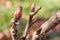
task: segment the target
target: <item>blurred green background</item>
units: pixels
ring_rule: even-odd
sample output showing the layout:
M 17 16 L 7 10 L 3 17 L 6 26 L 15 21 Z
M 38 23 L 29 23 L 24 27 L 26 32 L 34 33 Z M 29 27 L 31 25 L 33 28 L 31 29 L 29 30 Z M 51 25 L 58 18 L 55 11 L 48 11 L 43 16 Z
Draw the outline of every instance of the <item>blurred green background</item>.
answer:
M 49 19 L 50 16 L 53 11 L 60 10 L 60 0 L 0 0 L 0 31 L 3 31 L 5 29 L 10 29 L 9 25 L 11 25 L 9 23 L 12 17 L 13 12 L 14 12 L 19 4 L 22 6 L 23 10 L 22 14 L 26 17 L 29 15 L 30 11 L 30 7 L 33 2 L 35 3 L 36 7 L 36 9 L 42 6 L 42 8 L 36 15 L 37 17 L 42 18 Z M 18 28 L 19 32 L 18 30 L 19 33 L 17 34 L 21 35 L 22 29 L 23 28 L 25 27 L 27 20 L 26 18 L 21 18 L 20 21 L 19 30 Z

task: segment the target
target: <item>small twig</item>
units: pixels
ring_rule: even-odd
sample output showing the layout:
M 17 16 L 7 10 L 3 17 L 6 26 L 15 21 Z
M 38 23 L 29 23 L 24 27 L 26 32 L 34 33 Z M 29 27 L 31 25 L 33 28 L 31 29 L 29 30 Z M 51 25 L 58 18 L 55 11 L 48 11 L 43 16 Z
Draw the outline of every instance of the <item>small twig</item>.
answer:
M 37 20 L 33 22 L 32 19 L 35 14 L 42 8 L 40 6 L 39 10 L 38 8 L 36 12 L 35 10 L 35 4 L 33 3 L 32 2 L 31 9 L 29 16 L 29 20 L 27 22 L 26 27 L 24 33 L 22 37 L 22 40 L 25 40 L 30 27 L 33 25 L 31 24 L 34 24 Z
M 18 9 L 14 12 L 13 17 L 11 23 L 12 23 L 10 31 L 11 31 L 11 34 L 12 40 L 18 40 L 18 38 L 17 34 L 18 30 L 17 27 L 19 23 L 19 19 L 21 18 L 22 11 L 22 7 L 20 6 L 18 6 Z
M 43 7 L 41 7 L 37 9 L 32 16 L 33 16 Z

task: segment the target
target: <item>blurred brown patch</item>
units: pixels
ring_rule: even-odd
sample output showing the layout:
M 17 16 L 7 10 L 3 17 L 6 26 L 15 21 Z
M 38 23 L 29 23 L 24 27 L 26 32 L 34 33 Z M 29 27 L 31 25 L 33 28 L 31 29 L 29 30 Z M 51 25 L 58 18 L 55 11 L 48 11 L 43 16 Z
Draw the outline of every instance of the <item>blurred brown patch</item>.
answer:
M 6 29 L 7 30 L 5 30 L 2 32 L 0 32 L 0 40 L 11 40 L 11 36 L 10 31 Z

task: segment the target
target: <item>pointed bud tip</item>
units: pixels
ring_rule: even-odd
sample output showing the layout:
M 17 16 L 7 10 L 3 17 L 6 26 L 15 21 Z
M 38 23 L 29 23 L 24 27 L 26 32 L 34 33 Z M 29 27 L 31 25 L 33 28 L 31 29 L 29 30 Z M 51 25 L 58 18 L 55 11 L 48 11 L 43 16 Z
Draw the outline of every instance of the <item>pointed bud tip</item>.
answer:
M 35 5 L 36 4 L 32 3 L 31 7 L 35 7 Z

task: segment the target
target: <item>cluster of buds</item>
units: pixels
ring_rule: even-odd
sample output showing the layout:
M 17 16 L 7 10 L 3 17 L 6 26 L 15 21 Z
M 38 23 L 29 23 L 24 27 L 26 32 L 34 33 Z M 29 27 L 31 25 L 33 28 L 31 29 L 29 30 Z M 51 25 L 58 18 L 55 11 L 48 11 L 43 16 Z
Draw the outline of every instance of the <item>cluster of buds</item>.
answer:
M 18 6 L 17 10 L 14 12 L 13 17 L 11 23 L 12 21 L 11 30 L 10 28 L 12 39 L 13 40 L 18 40 L 17 33 L 18 31 L 17 26 L 19 23 L 19 19 L 21 18 L 22 12 L 22 7 L 20 6 Z

